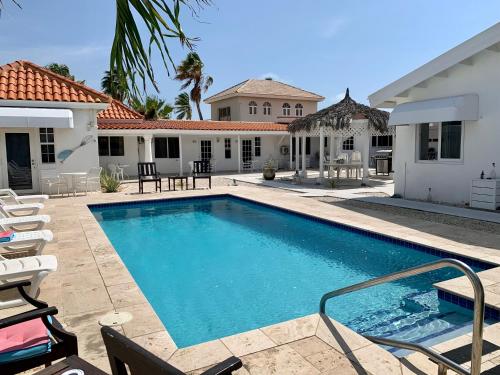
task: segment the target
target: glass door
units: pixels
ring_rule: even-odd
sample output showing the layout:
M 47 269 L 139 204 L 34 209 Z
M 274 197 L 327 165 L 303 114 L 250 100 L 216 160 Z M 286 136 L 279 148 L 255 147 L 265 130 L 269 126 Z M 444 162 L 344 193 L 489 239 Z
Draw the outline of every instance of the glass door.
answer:
M 30 134 L 26 132 L 27 133 L 5 133 L 5 148 L 6 164 L 8 186 L 12 189 L 18 191 L 33 191 L 33 186 L 32 159 L 30 147 Z
M 204 161 L 208 161 L 212 159 L 212 144 L 211 140 L 201 140 L 200 145 L 200 150 L 201 160 Z
M 244 163 L 252 160 L 252 140 L 251 140 L 246 139 L 242 140 L 242 160 Z

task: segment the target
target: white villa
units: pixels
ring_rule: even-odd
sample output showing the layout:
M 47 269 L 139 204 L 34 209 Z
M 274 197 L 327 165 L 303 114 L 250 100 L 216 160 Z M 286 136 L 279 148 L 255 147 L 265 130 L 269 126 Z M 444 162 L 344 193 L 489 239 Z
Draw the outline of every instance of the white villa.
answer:
M 0 67 L 0 187 L 9 187 L 24 193 L 41 191 L 48 178 L 61 178 L 60 173 L 64 174 L 67 189 L 73 184 L 71 179 L 77 171 L 82 173 L 99 166 L 106 169 L 118 164 L 123 169 L 125 177 L 137 176 L 137 162 L 156 162 L 158 172 L 164 175 L 188 175 L 191 170 L 190 162 L 197 160 L 210 160 L 214 172 L 236 172 L 259 171 L 266 161 L 271 160 L 276 168 L 288 170 L 301 170 L 304 176 L 307 168 L 324 168 L 321 162 L 330 160 L 330 155 L 349 154 L 357 150 L 363 153 L 363 177 L 367 177 L 369 159 L 374 149 L 392 147 L 392 134 L 356 130 L 358 125 L 365 126 L 363 121 L 356 120 L 353 127 L 334 132 L 325 132 L 322 137 L 318 132 L 304 133 L 290 133 L 289 128 L 291 122 L 303 119 L 308 123 L 309 117 L 317 113 L 317 106 L 322 96 L 273 80 L 248 80 L 208 98 L 206 102 L 211 104 L 212 116 L 218 116 L 219 120 L 195 121 L 162 119 L 154 121 L 144 119 L 142 115 L 102 93 L 56 74 L 31 62 L 17 61 Z
M 370 104 L 378 108 L 393 108 L 389 122 L 396 127 L 397 144 L 394 169 L 395 173 L 395 193 L 409 199 L 420 199 L 457 204 L 465 204 L 471 202 L 472 206 L 484 208 L 494 205 L 496 190 L 496 202 L 500 207 L 500 180 L 478 181 L 483 170 L 487 179 L 494 162 L 500 163 L 500 126 L 498 122 L 500 115 L 500 22 L 369 96 Z

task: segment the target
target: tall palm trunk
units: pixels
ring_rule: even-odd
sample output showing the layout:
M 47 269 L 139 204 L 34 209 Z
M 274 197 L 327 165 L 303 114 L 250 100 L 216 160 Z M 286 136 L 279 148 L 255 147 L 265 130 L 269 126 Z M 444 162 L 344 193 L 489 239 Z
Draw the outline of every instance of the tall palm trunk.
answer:
M 199 120 L 203 120 L 203 117 L 200 106 L 200 102 L 198 101 L 196 101 L 196 106 L 199 118 Z

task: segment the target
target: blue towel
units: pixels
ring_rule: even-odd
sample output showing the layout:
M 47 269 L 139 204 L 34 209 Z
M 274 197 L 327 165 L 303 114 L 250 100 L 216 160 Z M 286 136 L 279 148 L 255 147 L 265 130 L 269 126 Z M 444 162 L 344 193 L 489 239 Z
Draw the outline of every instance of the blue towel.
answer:
M 13 240 L 15 236 L 15 233 L 11 233 L 11 234 L 6 236 L 0 237 L 0 243 L 2 243 L 9 242 Z

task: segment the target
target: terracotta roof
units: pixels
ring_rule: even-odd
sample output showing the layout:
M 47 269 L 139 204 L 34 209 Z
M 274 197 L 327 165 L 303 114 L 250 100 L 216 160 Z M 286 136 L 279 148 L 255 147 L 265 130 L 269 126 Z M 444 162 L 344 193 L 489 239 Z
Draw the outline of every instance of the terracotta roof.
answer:
M 142 119 L 144 116 L 137 112 L 115 99 L 113 99 L 109 106 L 104 110 L 99 112 L 97 116 L 98 119 Z
M 229 131 L 287 131 L 287 125 L 270 122 L 250 122 L 228 121 L 208 121 L 186 120 L 176 120 L 166 119 L 153 121 L 145 120 L 114 120 L 98 119 L 98 130 L 119 130 L 154 129 L 196 130 Z
M 0 99 L 7 100 L 48 101 L 65 102 L 92 103 L 107 103 L 111 99 L 106 95 L 89 87 L 52 72 L 49 70 L 27 61 L 16 61 L 9 64 L 0 66 Z
M 314 93 L 277 81 L 264 79 L 265 80 L 249 79 L 220 92 L 204 100 L 205 103 L 209 103 L 226 98 L 240 95 L 243 96 L 253 96 L 251 95 L 270 97 L 287 97 L 291 99 L 296 98 L 306 100 L 322 101 L 324 97 Z

